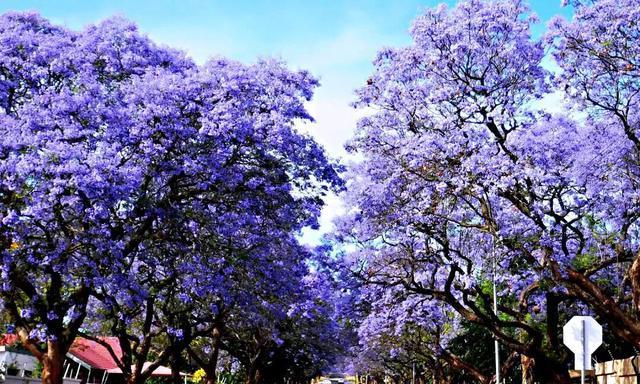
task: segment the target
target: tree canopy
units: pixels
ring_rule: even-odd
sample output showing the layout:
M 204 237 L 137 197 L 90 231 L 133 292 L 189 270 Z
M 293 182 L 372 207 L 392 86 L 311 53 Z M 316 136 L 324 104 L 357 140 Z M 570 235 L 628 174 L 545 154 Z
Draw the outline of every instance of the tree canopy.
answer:
M 354 157 L 345 169 L 298 125 L 313 121 L 305 107 L 319 83 L 307 70 L 290 71 L 282 60 L 262 59 L 251 65 L 216 56 L 200 66 L 181 51 L 158 45 L 123 18 L 113 17 L 79 31 L 55 25 L 35 13 L 10 12 L 0 16 L 0 249 L 2 259 L 0 301 L 8 326 L 43 364 L 43 384 L 61 383 L 64 356 L 78 336 L 105 345 L 129 384 L 145 382 L 158 365 L 170 365 L 176 382 L 183 367 L 202 368 L 202 379 L 211 384 L 223 377 L 241 378 L 249 384 L 305 382 L 333 366 L 400 383 L 417 374 L 422 383 L 495 382 L 488 348 L 493 338 L 501 345 L 502 374 L 532 382 L 569 383 L 569 351 L 562 346 L 561 327 L 574 314 L 589 314 L 605 325 L 607 355 L 627 356 L 640 347 L 640 113 L 640 2 L 636 0 L 570 0 L 573 19 L 553 18 L 543 36 L 532 36 L 532 25 L 539 21 L 522 0 L 460 0 L 457 5 L 428 8 L 412 22 L 410 45 L 379 50 L 370 77 L 355 94 L 354 107 L 364 112 L 347 147 Z M 299 240 L 303 228 L 317 228 L 324 197 L 337 192 L 347 207 L 322 246 L 313 248 Z M 103 336 L 117 337 L 122 354 L 118 356 Z
M 346 196 L 349 214 L 341 220 L 336 238 L 351 244 L 344 262 L 354 275 L 369 306 L 363 311 L 360 332 L 365 346 L 383 336 L 402 341 L 418 327 L 424 350 L 452 367 L 470 373 L 479 383 L 492 381 L 491 371 L 475 369 L 450 351 L 455 338 L 465 332 L 463 324 L 473 324 L 496 338 L 507 352 L 521 357 L 525 376 L 546 382 L 568 383 L 567 352 L 560 341 L 561 325 L 573 314 L 594 314 L 622 345 L 638 347 L 639 272 L 638 241 L 638 148 L 637 134 L 639 5 L 637 0 L 576 2 L 574 20 L 554 19 L 542 39 L 531 38 L 531 24 L 537 20 L 523 2 L 468 0 L 450 8 L 444 5 L 428 10 L 413 22 L 411 46 L 380 50 L 368 83 L 358 90 L 355 106 L 373 111 L 360 122 L 349 148 L 364 159 L 348 167 Z M 546 111 L 545 102 L 565 99 L 560 114 Z M 492 281 L 498 283 L 498 316 L 491 310 Z M 543 63 L 550 55 L 558 69 Z M 506 363 L 517 361 L 506 355 Z
M 333 164 L 313 139 L 294 128 L 294 121 L 312 120 L 304 108 L 318 82 L 306 71 L 289 71 L 281 61 L 265 60 L 250 66 L 218 57 L 199 67 L 181 52 L 158 46 L 123 18 L 112 18 L 78 32 L 54 25 L 34 13 L 7 13 L 0 18 L 1 74 L 0 202 L 2 255 L 2 303 L 24 345 L 44 363 L 43 382 L 60 382 L 65 353 L 78 335 L 98 339 L 106 334 L 118 337 L 124 355 L 117 361 L 129 382 L 143 382 L 158 364 L 176 363 L 194 339 L 221 334 L 227 339 L 226 324 L 239 324 L 250 339 L 260 333 L 266 344 L 276 342 L 295 329 L 287 326 L 296 307 L 308 307 L 307 312 L 332 310 L 326 303 L 310 301 L 304 280 L 309 271 L 306 262 L 314 252 L 298 243 L 297 234 L 304 226 L 316 226 L 324 194 L 342 185 Z M 311 349 L 298 337 L 290 354 L 318 352 L 320 359 L 326 349 Z M 155 359 L 147 370 L 142 364 L 153 355 Z M 242 356 L 242 347 L 228 352 Z

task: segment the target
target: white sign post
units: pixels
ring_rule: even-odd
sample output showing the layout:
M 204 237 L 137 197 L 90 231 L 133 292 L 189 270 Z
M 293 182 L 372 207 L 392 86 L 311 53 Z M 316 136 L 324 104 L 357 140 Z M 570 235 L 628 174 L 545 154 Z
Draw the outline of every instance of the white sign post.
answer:
M 602 344 L 602 326 L 595 321 L 591 316 L 574 316 L 563 328 L 563 343 L 574 353 L 575 369 L 581 371 L 581 383 L 585 384 L 585 370 L 592 368 L 591 363 L 591 354 Z

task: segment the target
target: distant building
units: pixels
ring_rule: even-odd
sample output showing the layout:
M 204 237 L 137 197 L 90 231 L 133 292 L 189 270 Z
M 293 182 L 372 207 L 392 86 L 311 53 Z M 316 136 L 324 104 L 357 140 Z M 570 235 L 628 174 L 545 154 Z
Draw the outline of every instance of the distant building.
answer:
M 341 373 L 333 372 L 322 376 L 315 378 L 317 379 L 312 380 L 312 384 L 356 384 L 357 380 L 356 376 L 351 376 Z
M 123 384 L 125 381 L 121 370 L 106 347 L 100 343 L 82 338 L 77 338 L 74 342 L 66 356 L 66 360 L 64 364 L 64 378 L 79 380 L 81 384 Z M 9 376 L 32 377 L 38 366 L 38 360 L 27 351 L 21 348 L 17 335 L 5 334 L 0 337 L 0 367 L 3 363 Z M 118 359 L 122 359 L 122 352 L 117 337 L 104 337 L 99 340 L 108 344 Z M 152 377 L 171 377 L 171 368 L 160 366 L 153 371 Z M 146 368 L 152 363 L 146 362 L 143 367 Z M 186 377 L 185 373 L 180 375 Z
M 124 382 L 122 378 L 122 374 L 109 376 L 109 370 L 113 370 L 119 368 L 106 347 L 101 344 L 94 341 L 81 338 L 77 338 L 74 342 L 67 354 L 67 359 L 65 363 L 64 377 L 80 379 L 82 383 L 107 383 L 114 384 Z M 100 339 L 109 345 L 120 360 L 122 357 L 122 352 L 117 338 L 113 337 L 105 337 Z
M 18 339 L 17 335 L 9 334 L 0 336 L 0 367 L 2 367 L 6 374 L 12 376 L 31 377 L 37 368 L 37 360 L 28 352 L 23 349 L 16 347 Z

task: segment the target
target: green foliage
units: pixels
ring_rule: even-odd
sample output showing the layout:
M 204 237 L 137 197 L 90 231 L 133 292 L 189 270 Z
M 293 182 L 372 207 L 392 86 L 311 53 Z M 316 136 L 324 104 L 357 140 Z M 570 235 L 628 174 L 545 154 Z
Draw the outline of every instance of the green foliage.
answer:
M 34 371 L 32 373 L 32 377 L 37 378 L 41 378 L 43 369 L 43 366 L 41 362 L 39 361 L 37 361 Z
M 217 382 L 220 384 L 238 384 L 242 383 L 242 377 L 237 373 L 235 373 L 227 371 L 222 371 L 224 372 L 219 373 L 217 377 Z
M 454 337 L 451 342 L 449 350 L 466 362 L 477 368 L 482 372 L 488 375 L 492 373 L 494 361 L 494 354 L 493 346 L 494 340 L 490 333 L 485 328 L 469 323 L 465 323 L 462 328 L 458 336 Z M 470 379 L 467 375 L 459 372 L 451 372 L 454 382 L 464 382 Z

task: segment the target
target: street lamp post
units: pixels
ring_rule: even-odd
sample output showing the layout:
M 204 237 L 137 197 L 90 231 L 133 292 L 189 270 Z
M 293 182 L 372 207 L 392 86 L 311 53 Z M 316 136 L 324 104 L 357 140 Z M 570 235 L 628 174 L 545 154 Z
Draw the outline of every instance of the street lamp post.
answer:
M 412 369 L 412 384 L 415 384 L 416 373 L 415 366 L 415 362 L 413 362 Z
M 493 311 L 497 318 L 498 315 L 497 303 L 496 272 L 497 268 L 495 248 L 495 239 L 492 242 L 492 247 L 493 271 L 492 275 L 493 285 Z M 495 370 L 496 384 L 498 384 L 501 382 L 500 377 L 500 368 L 499 345 L 498 340 L 495 336 L 494 339 L 495 365 Z

